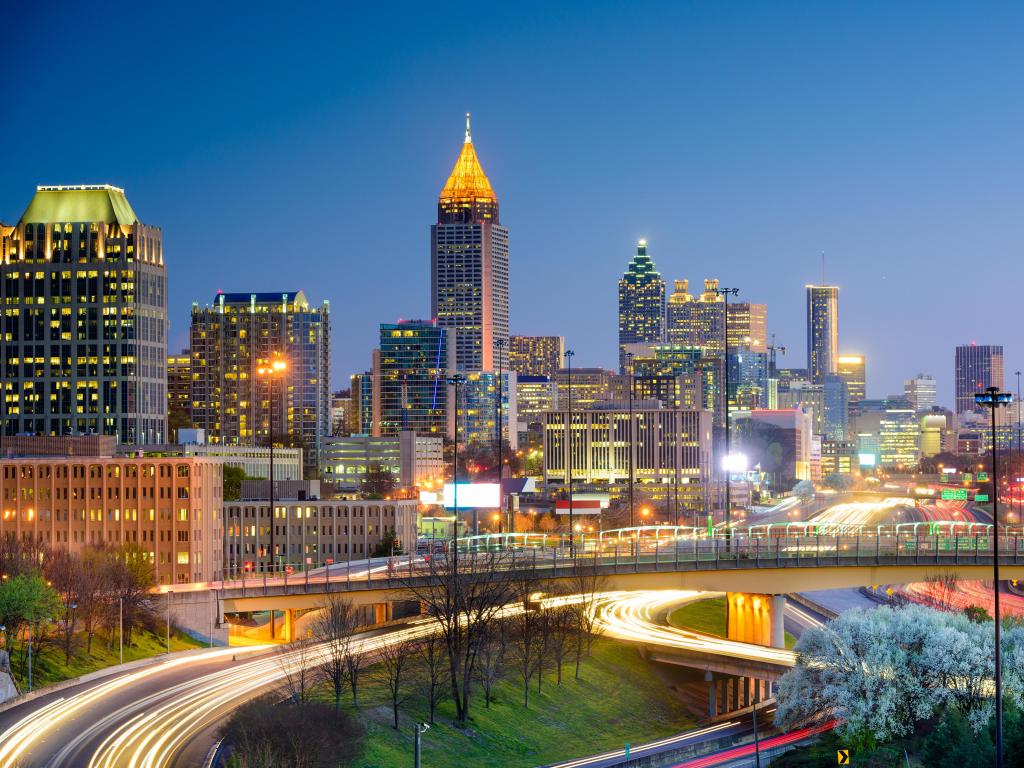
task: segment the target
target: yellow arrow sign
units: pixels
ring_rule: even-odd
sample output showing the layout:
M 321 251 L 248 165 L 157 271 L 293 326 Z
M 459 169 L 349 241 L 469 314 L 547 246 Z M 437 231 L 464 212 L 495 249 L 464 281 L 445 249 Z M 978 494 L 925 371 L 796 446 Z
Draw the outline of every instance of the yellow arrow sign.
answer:
M 840 749 L 837 753 L 837 763 L 840 765 L 850 765 L 850 758 L 848 749 Z

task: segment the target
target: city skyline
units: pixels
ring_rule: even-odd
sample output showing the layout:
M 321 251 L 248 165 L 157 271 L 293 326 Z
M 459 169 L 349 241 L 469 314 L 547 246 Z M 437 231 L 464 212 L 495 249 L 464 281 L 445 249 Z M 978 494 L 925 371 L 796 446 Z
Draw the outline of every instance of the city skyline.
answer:
M 611 7 L 598 6 L 585 18 L 549 17 L 535 29 L 511 23 L 502 44 L 529 50 L 557 36 L 567 45 L 558 89 L 529 94 L 514 82 L 535 80 L 543 64 L 519 55 L 495 72 L 470 74 L 468 87 L 428 99 L 408 92 L 440 71 L 427 62 L 414 83 L 397 83 L 394 75 L 431 49 L 425 40 L 402 54 L 385 51 L 369 67 L 365 47 L 329 41 L 339 60 L 294 94 L 284 84 L 296 65 L 315 70 L 302 55 L 267 82 L 268 94 L 281 100 L 291 117 L 265 114 L 263 99 L 244 87 L 216 102 L 203 84 L 187 97 L 168 91 L 176 65 L 145 62 L 123 75 L 136 86 L 151 83 L 170 103 L 172 119 L 141 133 L 103 114 L 73 126 L 56 122 L 27 127 L 33 104 L 51 89 L 66 54 L 54 51 L 52 68 L 31 68 L 22 53 L 37 44 L 33 9 L 15 10 L 26 35 L 13 42 L 11 84 L 25 106 L 1 129 L 9 182 L 0 195 L 0 220 L 13 224 L 37 183 L 107 182 L 126 189 L 142 219 L 163 227 L 170 276 L 168 348 L 181 349 L 187 338 L 189 304 L 218 290 L 276 290 L 281 249 L 250 220 L 284 221 L 299 211 L 340 224 L 343 235 L 325 249 L 312 233 L 299 231 L 289 245 L 289 285 L 304 289 L 316 303 L 327 299 L 351 329 L 333 348 L 332 381 L 364 369 L 378 323 L 430 314 L 421 284 L 429 271 L 422 229 L 454 160 L 463 112 L 472 111 L 481 160 L 502 195 L 504 220 L 513 233 L 511 333 L 564 336 L 582 365 L 615 366 L 615 278 L 632 243 L 646 236 L 664 279 L 711 274 L 742 290 L 738 300 L 770 304 L 772 334 L 792 351 L 803 347 L 803 284 L 821 281 L 821 252 L 825 251 L 825 280 L 842 288 L 840 351 L 870 357 L 869 396 L 899 393 L 905 379 L 922 371 L 937 376 L 939 403 L 953 405 L 952 346 L 969 342 L 1004 345 L 1008 368 L 1020 368 L 1012 337 L 986 332 L 992 322 L 1012 322 L 1011 286 L 1018 280 L 1013 226 L 1017 107 L 1003 102 L 1016 8 L 993 12 L 1009 17 L 985 28 L 986 50 L 955 55 L 974 19 L 962 9 L 887 11 L 887 25 L 852 13 L 843 22 L 790 24 L 800 6 L 788 5 L 759 20 L 777 34 L 739 27 L 724 10 L 654 10 L 621 20 Z M 996 318 L 965 312 L 950 321 L 933 299 L 952 292 L 949 278 L 964 253 L 990 252 L 1006 269 L 994 289 Z M 615 68 L 641 49 L 681 83 L 680 103 L 700 97 L 696 114 L 655 99 L 656 86 L 616 74 Z M 885 96 L 870 87 L 891 75 L 868 61 L 870 50 L 900 56 L 903 34 L 920 28 L 921 67 L 900 73 Z M 679 45 L 667 46 L 661 27 L 727 56 L 734 46 L 755 46 L 739 63 L 694 69 Z M 603 100 L 571 61 L 574 52 L 621 38 L 622 46 L 594 73 L 609 86 Z M 219 90 L 235 76 L 218 55 L 202 54 L 196 64 Z M 600 107 L 614 97 L 645 105 L 641 129 Z M 948 105 L 967 84 L 984 81 L 992 90 L 971 88 L 972 117 L 947 118 Z M 380 246 L 374 232 L 387 231 L 392 270 L 372 259 L 352 274 L 346 267 Z M 449 35 L 509 19 L 496 9 L 475 20 L 461 19 Z M 239 144 L 227 143 L 238 119 L 258 116 L 258 128 Z M 971 146 L 947 152 L 967 119 L 982 134 Z M 843 104 L 819 97 L 852 77 L 865 87 L 845 90 Z M 239 62 L 254 62 L 259 45 L 229 41 Z M 562 298 L 568 285 L 588 300 L 586 317 Z M 825 56 L 821 72 L 808 71 L 805 60 L 825 49 L 846 54 Z M 888 343 L 893 327 L 908 328 L 908 350 Z M 173 37 L 154 24 L 153 51 L 170 46 Z M 408 39 L 422 18 L 411 12 L 396 33 Z M 73 10 L 52 20 L 60 31 L 82 19 Z M 755 57 L 768 63 L 752 83 L 747 66 Z M 346 86 L 330 85 L 343 67 L 354 68 Z M 621 193 L 641 164 L 645 183 Z M 802 355 L 789 352 L 779 366 L 803 366 Z M 76 60 L 77 76 L 86 77 L 97 64 Z M 257 39 L 271 30 L 271 20 L 257 18 Z M 184 116 L 202 112 L 202 129 L 188 125 Z M 899 121 L 872 121 L 888 110 L 898 110 Z M 747 130 L 757 117 L 768 118 L 762 131 Z M 575 40 L 563 37 L 571 25 L 581 29 Z M 503 87 L 476 88 L 484 77 Z M 581 91 L 559 104 L 570 86 Z

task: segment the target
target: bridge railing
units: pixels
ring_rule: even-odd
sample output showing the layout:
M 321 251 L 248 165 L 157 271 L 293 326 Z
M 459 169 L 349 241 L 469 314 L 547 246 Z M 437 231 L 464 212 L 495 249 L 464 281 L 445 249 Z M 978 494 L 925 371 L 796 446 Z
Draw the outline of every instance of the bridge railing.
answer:
M 942 535 L 914 529 L 804 536 L 791 535 L 767 537 L 736 530 L 731 537 L 717 536 L 710 538 L 672 536 L 611 539 L 596 537 L 577 541 L 574 551 L 569 549 L 567 540 L 551 535 L 546 546 L 518 546 L 508 542 L 504 548 L 486 547 L 459 553 L 459 571 L 469 574 L 485 574 L 497 570 L 544 576 L 568 574 L 584 566 L 606 573 L 652 571 L 884 565 L 933 565 L 937 567 L 992 563 L 991 526 L 970 535 Z M 396 588 L 412 580 L 435 579 L 450 573 L 454 561 L 446 551 L 423 556 L 407 555 L 391 558 L 385 565 L 341 572 L 299 573 L 225 581 L 211 585 L 219 589 L 264 594 L 298 591 L 312 592 L 357 590 L 382 587 Z M 1004 564 L 1024 564 L 1024 532 L 1005 530 L 998 540 L 999 559 Z

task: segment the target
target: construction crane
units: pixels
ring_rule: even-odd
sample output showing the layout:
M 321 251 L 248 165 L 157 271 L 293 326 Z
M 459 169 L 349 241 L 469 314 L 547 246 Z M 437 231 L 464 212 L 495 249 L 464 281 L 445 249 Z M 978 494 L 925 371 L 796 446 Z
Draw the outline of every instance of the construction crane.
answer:
M 785 355 L 787 351 L 785 346 L 776 345 L 776 336 L 773 332 L 771 335 L 771 343 L 767 347 L 769 354 L 769 378 L 777 378 L 776 354 L 779 353 Z

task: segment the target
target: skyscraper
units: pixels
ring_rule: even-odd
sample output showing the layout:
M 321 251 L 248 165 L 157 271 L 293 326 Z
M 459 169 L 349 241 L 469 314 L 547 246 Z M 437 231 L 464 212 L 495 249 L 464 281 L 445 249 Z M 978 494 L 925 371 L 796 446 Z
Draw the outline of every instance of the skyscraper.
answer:
M 806 285 L 807 303 L 807 349 L 808 371 L 813 383 L 820 384 L 826 375 L 837 373 L 838 353 L 838 286 L 826 286 Z
M 551 376 L 564 365 L 564 336 L 528 336 L 514 335 L 509 337 L 509 366 L 518 374 L 529 376 Z
M 217 293 L 211 307 L 193 304 L 191 318 L 192 392 L 192 420 L 196 427 L 205 429 L 210 443 L 230 445 L 268 445 L 271 439 L 270 408 L 274 407 L 274 442 L 293 441 L 301 443 L 305 468 L 311 472 L 318 467 L 320 441 L 331 433 L 329 373 L 330 323 L 328 303 L 312 308 L 302 291 L 257 293 Z M 269 378 L 257 372 L 279 354 L 288 366 L 273 384 L 273 405 Z
M 372 377 L 372 435 L 377 436 L 396 435 L 404 431 L 412 431 L 418 434 L 454 437 L 454 409 L 449 407 L 452 387 L 446 381 L 453 372 L 456 353 L 454 334 L 433 321 L 410 320 L 392 324 L 380 324 L 380 348 L 374 351 Z
M 762 303 L 740 302 L 736 302 L 728 304 L 728 341 L 730 347 L 747 347 L 752 353 L 767 353 L 767 305 Z
M 928 411 L 937 405 L 937 392 L 936 381 L 931 375 L 920 373 L 914 378 L 904 381 L 904 393 L 912 408 L 917 412 Z
M 689 292 L 688 287 L 689 281 L 685 279 L 676 279 L 674 283 L 674 290 L 669 296 L 666 311 L 666 342 L 670 344 L 686 345 L 690 343 L 690 332 L 687 320 L 689 316 L 688 305 L 695 300 Z
M 183 349 L 180 354 L 167 356 L 168 429 L 168 436 L 171 441 L 175 441 L 177 437 L 177 429 L 184 425 L 190 424 L 192 411 L 191 400 L 191 384 L 192 376 L 191 355 L 189 349 Z
M 431 266 L 432 314 L 441 328 L 454 331 L 455 351 L 454 365 L 461 371 L 508 369 L 509 289 L 509 267 L 508 230 L 500 226 L 498 199 L 480 165 L 471 139 L 469 117 L 467 113 L 464 144 L 452 172 L 439 196 L 437 224 L 431 226 Z
M 625 373 L 625 344 L 642 342 L 660 343 L 664 340 L 666 308 L 665 283 L 647 253 L 647 241 L 642 239 L 638 242 L 636 255 L 629 263 L 623 277 L 618 281 L 619 355 L 619 373 Z
M 0 228 L 0 302 L 3 306 L 2 434 L 64 435 L 73 432 L 112 435 L 125 444 L 161 443 L 167 438 L 166 360 L 167 307 L 166 276 L 160 228 L 141 223 L 121 189 L 107 185 L 40 186 L 16 226 Z
M 855 405 L 866 398 L 866 356 L 858 354 L 840 354 L 837 360 L 836 373 L 846 381 L 848 402 Z
M 987 413 L 986 407 L 976 405 L 974 395 L 992 386 L 1002 389 L 1004 385 L 1004 364 L 1003 347 L 999 345 L 979 345 L 973 344 L 957 346 L 955 352 L 955 408 L 957 415 L 976 413 Z M 998 414 L 1012 409 L 997 409 Z

